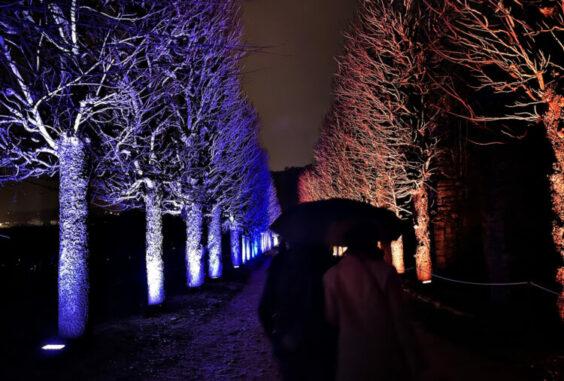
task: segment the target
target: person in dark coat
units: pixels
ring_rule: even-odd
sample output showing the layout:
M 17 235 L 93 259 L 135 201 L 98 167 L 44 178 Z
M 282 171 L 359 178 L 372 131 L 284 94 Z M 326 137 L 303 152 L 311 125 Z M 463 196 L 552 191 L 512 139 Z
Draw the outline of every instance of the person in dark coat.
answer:
M 339 330 L 338 346 L 337 381 L 369 381 L 376 380 L 403 381 L 421 379 L 421 375 L 426 363 L 404 304 L 399 277 L 394 267 L 383 260 L 383 252 L 377 246 L 377 240 L 371 239 L 375 232 L 365 231 L 360 227 L 350 233 L 347 251 L 340 263 L 328 270 L 324 277 L 326 319 Z
M 324 294 L 322 278 L 324 274 L 336 261 L 328 248 L 320 246 L 294 245 L 289 249 L 282 245 L 279 253 L 274 256 L 268 270 L 267 279 L 259 305 L 259 318 L 271 342 L 274 354 L 279 362 L 280 370 L 284 380 L 299 381 L 304 380 L 325 381 L 334 380 L 336 345 L 336 332 L 324 319 Z

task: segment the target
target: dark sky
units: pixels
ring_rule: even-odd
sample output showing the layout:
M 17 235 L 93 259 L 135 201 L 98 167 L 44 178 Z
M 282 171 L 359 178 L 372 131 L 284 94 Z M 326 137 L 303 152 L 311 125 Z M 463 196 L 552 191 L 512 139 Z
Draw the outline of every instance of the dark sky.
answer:
M 332 75 L 337 67 L 333 57 L 340 52 L 342 45 L 342 32 L 351 18 L 356 0 L 248 0 L 243 3 L 243 21 L 245 28 L 245 39 L 249 45 L 266 47 L 263 53 L 250 54 L 244 61 L 244 87 L 260 116 L 261 122 L 260 141 L 269 154 L 271 170 L 279 170 L 292 166 L 302 166 L 311 162 L 313 146 L 317 140 L 322 121 L 332 101 L 331 88 Z

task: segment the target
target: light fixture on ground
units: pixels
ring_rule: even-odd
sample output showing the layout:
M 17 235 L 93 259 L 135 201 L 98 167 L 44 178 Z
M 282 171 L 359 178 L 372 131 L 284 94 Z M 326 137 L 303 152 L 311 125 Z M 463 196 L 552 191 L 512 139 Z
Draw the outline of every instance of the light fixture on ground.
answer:
M 57 343 L 51 343 L 44 345 L 41 349 L 45 351 L 58 351 L 63 350 L 66 346 L 65 344 Z

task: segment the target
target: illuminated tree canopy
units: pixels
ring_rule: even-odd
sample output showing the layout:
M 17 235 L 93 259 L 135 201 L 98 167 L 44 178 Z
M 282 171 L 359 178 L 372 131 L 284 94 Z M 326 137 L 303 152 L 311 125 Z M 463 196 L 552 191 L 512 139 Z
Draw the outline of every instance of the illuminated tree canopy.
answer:
M 221 219 L 232 216 L 243 228 L 267 230 L 269 203 L 255 200 L 268 198 L 270 181 L 263 152 L 258 145 L 256 115 L 240 90 L 239 59 L 245 50 L 242 42 L 237 1 L 214 2 L 170 0 L 162 1 L 40 1 L 28 0 L 0 7 L 0 136 L 0 181 L 20 181 L 26 178 L 59 174 L 60 184 L 59 331 L 64 337 L 78 337 L 84 333 L 88 322 L 88 251 L 87 242 L 88 190 L 93 187 L 95 203 L 117 210 L 144 207 L 147 213 L 146 256 L 149 305 L 164 301 L 164 285 L 162 251 L 162 213 L 182 215 L 187 225 L 187 261 L 188 285 L 195 286 L 203 281 L 202 227 L 209 216 L 210 277 L 221 276 Z
M 90 147 L 101 127 L 100 116 L 116 105 L 121 94 L 113 88 L 110 79 L 116 73 L 117 63 L 111 57 L 127 39 L 135 40 L 135 36 L 127 31 L 135 19 L 127 14 L 126 2 L 82 2 L 74 1 L 26 1 L 0 7 L 0 63 L 3 73 L 0 80 L 0 164 L 6 171 L 1 180 L 20 180 L 30 177 L 58 174 L 60 179 L 60 244 L 59 267 L 59 330 L 62 336 L 77 337 L 84 333 L 88 318 L 88 253 L 86 228 L 87 210 L 87 192 L 91 170 Z
M 331 197 L 342 197 L 356 199 L 392 209 L 399 215 L 414 215 L 418 247 L 416 255 L 420 279 L 430 279 L 431 268 L 428 205 L 428 181 L 431 176 L 436 143 L 434 132 L 439 114 L 433 106 L 436 100 L 430 96 L 436 86 L 428 77 L 434 66 L 420 40 L 420 30 L 429 19 L 421 13 L 417 5 L 410 1 L 362 1 L 354 23 L 345 35 L 344 53 L 337 59 L 338 65 L 334 86 L 336 101 L 328 117 L 315 152 L 315 166 L 302 177 L 301 191 L 307 199 Z

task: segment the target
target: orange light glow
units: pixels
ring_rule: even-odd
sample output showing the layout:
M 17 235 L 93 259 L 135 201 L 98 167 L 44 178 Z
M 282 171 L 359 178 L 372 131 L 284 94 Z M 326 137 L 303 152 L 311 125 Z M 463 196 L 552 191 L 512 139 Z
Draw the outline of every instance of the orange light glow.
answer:
M 339 257 L 343 256 L 345 251 L 346 251 L 348 247 L 342 246 L 333 246 L 333 256 L 337 256 Z

